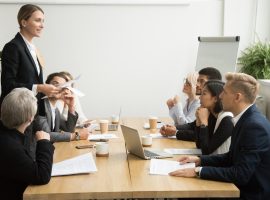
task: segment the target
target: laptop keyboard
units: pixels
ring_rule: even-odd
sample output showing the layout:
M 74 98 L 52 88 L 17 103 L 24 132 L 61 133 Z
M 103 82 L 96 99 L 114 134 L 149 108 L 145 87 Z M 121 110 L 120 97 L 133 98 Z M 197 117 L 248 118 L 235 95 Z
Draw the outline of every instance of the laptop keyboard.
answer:
M 144 150 L 144 153 L 146 157 L 153 157 L 160 156 L 160 155 L 150 151 L 146 150 Z

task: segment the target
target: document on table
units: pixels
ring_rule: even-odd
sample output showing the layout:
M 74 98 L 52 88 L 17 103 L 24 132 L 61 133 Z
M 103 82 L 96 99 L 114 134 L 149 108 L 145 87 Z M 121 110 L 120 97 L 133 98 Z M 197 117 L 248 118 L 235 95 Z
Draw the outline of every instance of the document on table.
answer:
M 95 162 L 93 158 L 92 153 L 88 153 L 69 159 L 53 164 L 51 177 L 52 176 L 59 176 L 66 175 L 81 174 L 95 172 L 97 171 L 97 168 Z
M 202 155 L 202 153 L 201 149 L 179 149 L 171 148 L 167 148 L 163 150 L 166 152 L 174 155 Z
M 179 169 L 191 168 L 195 168 L 195 163 L 190 163 L 182 164 L 178 163 L 180 162 L 167 160 L 155 159 L 151 159 L 150 164 L 150 174 L 155 175 L 168 175 L 169 173 Z
M 160 134 L 162 133 L 152 133 L 154 134 L 150 134 L 153 139 L 162 139 L 171 138 L 175 139 L 176 137 L 177 136 L 173 136 L 165 137 Z
M 112 139 L 119 138 L 114 134 L 109 134 L 103 133 L 105 134 L 90 134 L 88 138 L 88 140 L 93 140 L 108 139 Z

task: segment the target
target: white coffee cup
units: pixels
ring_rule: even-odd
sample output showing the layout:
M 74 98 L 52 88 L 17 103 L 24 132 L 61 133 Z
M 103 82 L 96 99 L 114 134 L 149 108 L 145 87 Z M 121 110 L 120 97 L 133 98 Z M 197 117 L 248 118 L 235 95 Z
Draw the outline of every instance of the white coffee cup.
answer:
M 100 132 L 103 133 L 107 133 L 108 131 L 108 127 L 109 121 L 107 120 L 100 120 Z
M 118 124 L 119 122 L 119 116 L 115 115 L 113 115 L 112 114 L 111 119 L 112 124 Z
M 97 142 L 95 143 L 96 147 L 96 156 L 99 157 L 105 157 L 109 156 L 109 144 L 106 142 Z
M 157 129 L 157 122 L 158 118 L 153 116 L 149 117 L 149 123 L 150 129 Z
M 141 137 L 142 145 L 142 146 L 146 147 L 150 147 L 152 144 L 152 137 L 149 135 L 145 135 Z

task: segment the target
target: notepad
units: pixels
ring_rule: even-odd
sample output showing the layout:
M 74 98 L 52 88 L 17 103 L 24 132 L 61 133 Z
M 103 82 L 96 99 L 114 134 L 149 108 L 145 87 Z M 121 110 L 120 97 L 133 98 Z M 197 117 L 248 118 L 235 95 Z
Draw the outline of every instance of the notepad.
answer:
M 97 170 L 97 168 L 95 162 L 93 158 L 92 153 L 88 153 L 69 159 L 53 164 L 51 177 L 52 176 L 60 176 L 67 175 L 82 174 L 96 172 Z
M 167 175 L 171 172 L 175 171 L 179 169 L 194 168 L 195 168 L 195 163 L 191 163 L 181 164 L 179 162 L 175 161 L 165 160 L 155 159 L 151 159 L 150 166 L 150 171 L 149 173 L 153 175 Z

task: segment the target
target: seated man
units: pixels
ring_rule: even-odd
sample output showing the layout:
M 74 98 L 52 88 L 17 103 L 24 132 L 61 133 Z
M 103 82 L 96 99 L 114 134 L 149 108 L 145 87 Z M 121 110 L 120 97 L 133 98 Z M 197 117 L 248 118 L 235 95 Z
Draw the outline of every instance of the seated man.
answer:
M 224 111 L 231 111 L 235 117 L 233 118 L 234 128 L 232 134 L 231 144 L 229 152 L 224 154 L 197 157 L 195 156 L 183 157 L 178 160 L 182 163 L 193 162 L 199 167 L 174 171 L 169 175 L 188 177 L 199 177 L 203 179 L 207 179 L 234 183 L 240 190 L 240 198 L 242 199 L 263 200 L 270 199 L 270 142 L 270 123 L 259 111 L 254 104 L 258 91 L 259 84 L 252 76 L 241 73 L 228 73 L 226 76 L 227 82 L 224 87 L 224 89 L 220 96 L 223 105 Z
M 27 186 L 31 184 L 37 185 L 46 184 L 50 181 L 52 167 L 54 148 L 50 141 L 50 136 L 48 133 L 41 131 L 36 131 L 35 136 L 37 141 L 36 152 L 36 161 L 34 161 L 24 146 L 26 128 L 31 124 L 37 111 L 37 100 L 32 91 L 25 88 L 16 88 L 9 93 L 4 99 L 1 108 L 0 135 L 0 191 L 1 199 L 23 199 L 23 193 Z
M 164 136 L 171 136 L 176 135 L 176 136 L 178 140 L 195 141 L 195 133 L 194 131 L 196 127 L 196 120 L 193 122 L 181 125 L 174 126 L 170 125 L 166 125 L 164 126 L 160 129 L 160 133 Z M 196 91 L 196 95 L 200 95 L 205 83 L 209 80 L 221 80 L 222 78 L 221 73 L 215 68 L 209 67 L 201 69 L 198 73 L 199 73 L 199 75 L 197 80 Z
M 89 133 L 86 128 L 78 129 L 78 132 L 74 132 L 76 124 L 78 117 L 78 115 L 75 110 L 74 101 L 74 97 L 68 89 L 63 89 L 60 94 L 49 97 L 44 102 L 45 104 L 46 118 L 39 116 L 35 124 L 35 125 L 40 127 L 41 129 L 49 132 L 51 136 L 51 141 L 54 142 L 70 141 L 73 140 L 88 139 Z M 47 84 L 51 84 L 57 86 L 62 84 L 66 82 L 66 77 L 59 73 L 53 73 L 48 76 L 46 82 Z M 66 120 L 61 114 L 56 106 L 58 99 L 62 99 L 68 107 L 68 115 Z

